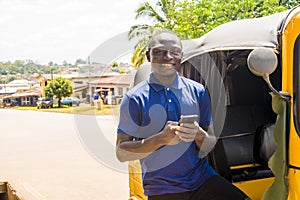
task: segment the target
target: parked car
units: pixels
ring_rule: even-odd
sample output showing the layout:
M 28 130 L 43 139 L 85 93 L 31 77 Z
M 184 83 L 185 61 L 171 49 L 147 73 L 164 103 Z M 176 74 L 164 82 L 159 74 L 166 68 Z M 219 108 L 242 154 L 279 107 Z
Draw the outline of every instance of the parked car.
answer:
M 14 99 L 3 99 L 3 105 L 1 106 L 6 107 L 11 107 L 18 106 L 18 101 Z
M 53 102 L 52 98 L 48 98 L 42 97 L 43 98 L 38 98 L 37 105 L 37 109 L 46 108 L 53 108 Z
M 61 105 L 66 105 L 70 106 L 74 105 L 79 106 L 79 105 L 81 102 L 79 98 L 75 97 L 68 97 L 62 100 L 61 101 Z

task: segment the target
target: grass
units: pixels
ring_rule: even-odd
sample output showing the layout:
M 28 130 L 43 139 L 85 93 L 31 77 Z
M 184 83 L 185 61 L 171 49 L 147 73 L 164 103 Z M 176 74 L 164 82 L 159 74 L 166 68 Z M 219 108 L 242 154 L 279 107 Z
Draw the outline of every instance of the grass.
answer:
M 58 108 L 57 104 L 56 106 L 55 104 L 53 108 L 41 109 L 37 109 L 37 107 L 23 106 L 12 107 L 9 109 L 20 110 L 30 110 L 44 112 L 54 112 L 61 113 L 74 114 L 93 115 L 113 115 L 117 113 L 118 111 L 119 106 L 117 105 L 103 105 L 102 109 L 97 109 L 94 107 L 89 105 L 85 105 L 77 107 L 62 106 L 62 108 Z

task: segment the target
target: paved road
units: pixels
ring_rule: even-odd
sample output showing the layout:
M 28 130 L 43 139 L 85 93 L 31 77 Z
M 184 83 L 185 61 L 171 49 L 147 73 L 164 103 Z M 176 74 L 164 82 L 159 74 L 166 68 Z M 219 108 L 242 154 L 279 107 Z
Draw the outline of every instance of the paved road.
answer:
M 0 179 L 6 180 L 10 183 L 20 196 L 27 200 L 35 199 L 42 200 L 100 200 L 104 199 L 115 200 L 119 200 L 128 199 L 129 193 L 128 178 L 128 174 L 122 170 L 127 169 L 127 164 L 121 164 L 115 160 L 114 151 L 114 144 L 116 125 L 114 117 L 110 116 L 83 116 L 68 114 L 50 113 L 31 111 L 18 111 L 6 109 L 0 109 L 0 156 L 1 160 L 0 169 Z

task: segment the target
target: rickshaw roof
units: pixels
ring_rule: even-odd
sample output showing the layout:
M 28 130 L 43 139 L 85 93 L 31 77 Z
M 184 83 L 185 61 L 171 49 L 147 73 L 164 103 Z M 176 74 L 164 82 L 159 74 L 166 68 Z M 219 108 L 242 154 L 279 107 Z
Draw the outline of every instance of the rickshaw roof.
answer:
M 220 25 L 201 37 L 196 39 L 186 40 L 182 40 L 183 46 L 183 51 L 184 53 L 183 62 L 195 56 L 208 52 L 220 50 L 230 50 L 249 49 L 253 49 L 257 47 L 266 47 L 276 49 L 278 48 L 278 32 L 283 24 L 284 27 L 286 18 L 291 10 L 278 13 L 268 16 L 257 18 L 238 20 L 230 22 Z

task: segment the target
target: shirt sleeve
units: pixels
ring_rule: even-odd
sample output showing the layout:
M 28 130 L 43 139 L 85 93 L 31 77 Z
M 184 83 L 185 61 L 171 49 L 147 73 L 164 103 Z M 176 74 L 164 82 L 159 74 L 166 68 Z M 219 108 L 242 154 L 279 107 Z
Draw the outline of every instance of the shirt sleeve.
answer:
M 125 134 L 130 135 L 134 137 L 136 137 L 138 136 L 139 128 L 140 128 L 139 124 L 140 114 L 138 102 L 133 98 L 131 98 L 127 95 L 125 95 L 122 100 L 120 107 L 120 113 L 119 122 L 117 130 L 118 135 L 119 134 Z
M 212 124 L 212 120 L 211 109 L 210 97 L 207 89 L 204 89 L 199 97 L 200 115 L 200 123 L 199 123 L 201 127 L 206 127 Z

